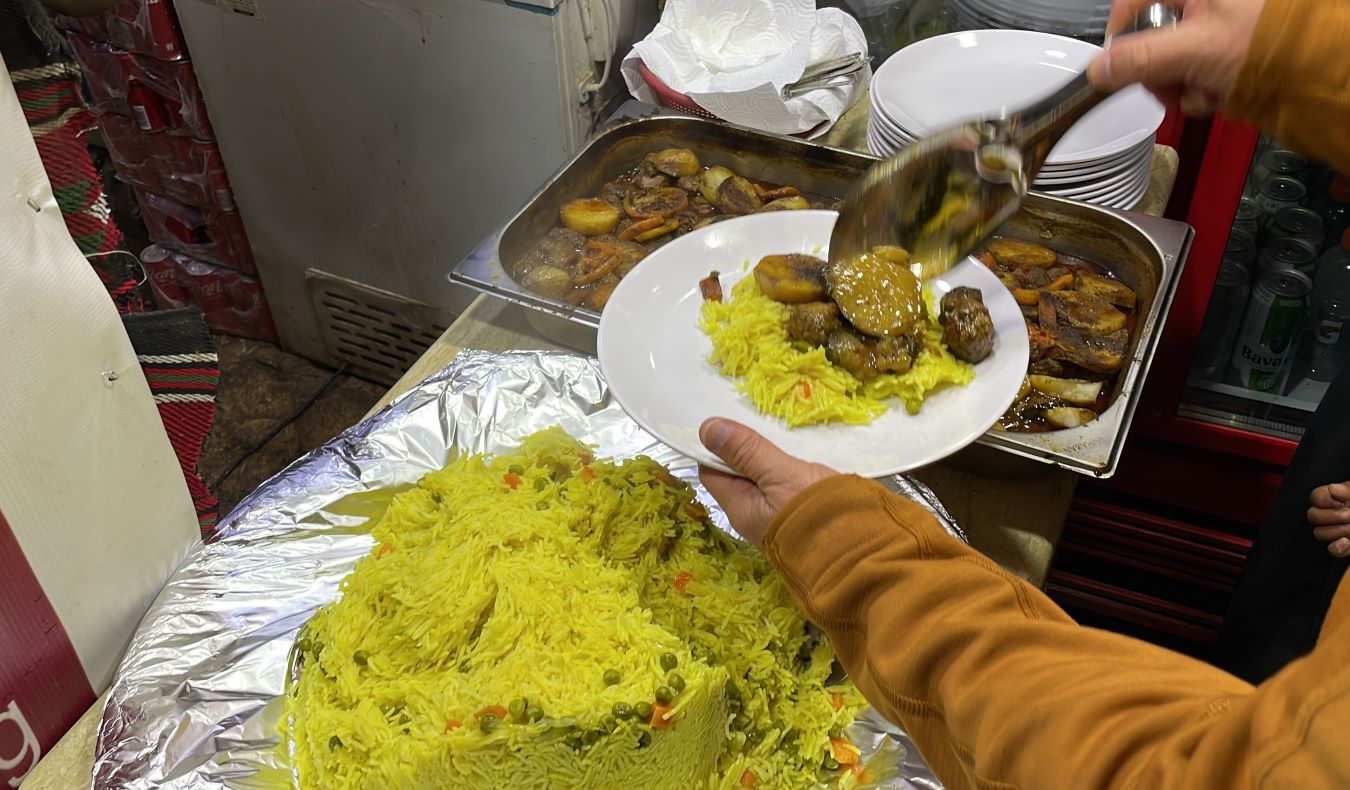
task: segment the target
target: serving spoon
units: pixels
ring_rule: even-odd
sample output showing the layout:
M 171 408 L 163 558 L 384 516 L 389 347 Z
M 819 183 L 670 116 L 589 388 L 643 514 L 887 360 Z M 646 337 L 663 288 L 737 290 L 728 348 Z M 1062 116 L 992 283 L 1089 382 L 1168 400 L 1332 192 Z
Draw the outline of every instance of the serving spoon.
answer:
M 911 269 L 921 282 L 941 275 L 972 252 L 1017 211 L 1050 152 L 1066 131 L 1111 94 L 1091 86 L 1085 71 L 1049 96 L 1023 109 L 994 118 L 958 124 L 923 138 L 869 169 L 847 194 L 832 233 L 829 249 L 830 266 L 845 265 L 878 246 L 895 245 L 909 251 Z M 1122 33 L 1175 26 L 1180 19 L 1176 10 L 1160 2 L 1143 9 Z

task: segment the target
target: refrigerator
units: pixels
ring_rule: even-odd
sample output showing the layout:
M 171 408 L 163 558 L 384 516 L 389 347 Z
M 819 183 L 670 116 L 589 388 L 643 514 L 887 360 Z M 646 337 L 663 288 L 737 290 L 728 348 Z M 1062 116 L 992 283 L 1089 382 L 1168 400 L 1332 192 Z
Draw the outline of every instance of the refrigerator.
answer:
M 1183 180 L 1168 213 L 1194 226 L 1195 239 L 1116 478 L 1079 486 L 1046 590 L 1083 622 L 1130 633 L 1203 656 L 1222 628 L 1223 614 L 1252 542 L 1296 447 L 1334 374 L 1348 361 L 1341 326 L 1350 309 L 1350 179 L 1283 147 L 1279 140 L 1222 115 L 1205 124 L 1187 123 L 1181 141 Z
M 280 0 L 180 0 L 174 4 L 282 343 L 289 350 L 375 379 L 393 382 L 476 296 L 447 282 L 445 274 L 522 204 L 590 135 L 624 98 L 618 60 L 658 21 L 658 4 L 633 0 L 389 0 L 289 2 Z

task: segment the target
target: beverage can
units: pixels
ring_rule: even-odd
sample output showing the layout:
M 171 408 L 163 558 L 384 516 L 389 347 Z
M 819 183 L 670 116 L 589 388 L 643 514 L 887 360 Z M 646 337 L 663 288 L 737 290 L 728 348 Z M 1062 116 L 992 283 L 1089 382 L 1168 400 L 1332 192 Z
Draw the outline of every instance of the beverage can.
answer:
M 1243 230 L 1250 234 L 1254 239 L 1259 231 L 1262 214 L 1261 206 L 1254 198 L 1245 196 L 1240 199 L 1233 223 L 1233 230 Z
M 1241 323 L 1249 294 L 1249 270 L 1240 264 L 1225 259 L 1218 273 L 1204 320 L 1194 362 L 1194 369 L 1207 378 L 1216 380 L 1222 377 L 1231 353 L 1233 340 Z
M 1299 181 L 1293 178 L 1285 176 L 1274 176 L 1265 182 L 1256 200 L 1261 209 L 1263 221 L 1267 222 L 1282 209 L 1299 206 L 1307 193 L 1306 187 Z
M 1302 156 L 1294 152 L 1279 147 L 1268 151 L 1259 158 L 1254 166 L 1252 175 L 1257 181 L 1262 186 L 1273 178 L 1278 177 L 1296 178 L 1298 174 L 1307 169 L 1307 160 Z
M 1324 223 L 1322 217 L 1311 209 L 1303 207 L 1288 207 L 1275 214 L 1267 227 L 1267 241 L 1282 238 L 1296 238 L 1307 242 L 1315 252 L 1322 248 L 1324 237 Z
M 1259 268 L 1264 272 L 1282 269 L 1292 269 L 1297 270 L 1310 277 L 1315 272 L 1317 257 L 1316 249 L 1307 242 L 1301 239 L 1288 237 L 1271 240 L 1262 248 L 1258 261 Z
M 159 245 L 149 245 L 141 252 L 140 259 L 141 264 L 151 285 L 151 289 L 156 301 L 162 309 L 169 309 L 183 307 L 192 303 L 192 297 L 180 282 L 175 262 L 175 253 Z
M 1280 390 L 1288 373 L 1307 314 L 1308 296 L 1312 289 L 1312 280 L 1306 273 L 1292 269 L 1272 269 L 1264 272 L 1254 286 L 1236 338 L 1231 359 L 1231 368 L 1236 384 L 1255 391 L 1268 392 Z
M 183 267 L 189 281 L 189 289 L 198 307 L 209 316 L 217 312 L 230 310 L 233 306 L 233 300 L 226 283 L 226 270 L 193 259 Z
M 1240 264 L 1248 271 L 1257 259 L 1257 253 L 1254 235 L 1245 230 L 1234 227 L 1229 236 L 1222 258 L 1224 262 L 1232 261 Z

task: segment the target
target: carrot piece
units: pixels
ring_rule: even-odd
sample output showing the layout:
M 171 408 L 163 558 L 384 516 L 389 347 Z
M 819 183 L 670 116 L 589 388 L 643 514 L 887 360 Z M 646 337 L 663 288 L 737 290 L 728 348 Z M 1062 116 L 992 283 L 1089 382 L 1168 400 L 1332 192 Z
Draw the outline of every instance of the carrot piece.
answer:
M 1040 292 L 1032 289 L 1013 288 L 1012 293 L 1016 302 L 1022 305 L 1033 306 L 1037 304 L 1039 300 Z
M 582 480 L 586 482 L 592 482 L 596 477 L 595 472 L 588 466 L 583 466 L 579 474 Z
M 664 215 L 658 214 L 633 223 L 618 234 L 618 238 L 622 240 L 632 240 L 636 237 L 648 231 L 661 226 L 666 222 Z
M 503 477 L 505 483 L 514 491 L 524 480 L 516 473 L 510 472 Z
M 798 385 L 802 392 L 803 397 L 808 399 L 812 397 L 812 390 L 809 381 L 803 379 L 798 381 Z
M 1044 288 L 1044 290 L 1051 291 L 1057 291 L 1065 289 L 1072 284 L 1074 278 L 1072 274 L 1066 274 L 1053 281 Z
M 663 729 L 670 726 L 671 722 L 664 717 L 673 707 L 659 702 L 654 702 L 652 706 L 653 712 L 649 724 L 654 728 L 659 729 Z
M 492 705 L 484 708 L 475 713 L 475 717 L 480 719 L 489 714 L 495 715 L 500 719 L 506 719 L 510 713 L 506 708 L 499 705 Z
M 634 237 L 634 240 L 639 243 L 648 241 L 671 232 L 679 228 L 679 221 L 675 219 L 671 219 L 657 227 L 641 232 Z
M 378 559 L 383 557 L 389 553 L 393 551 L 392 547 L 387 544 L 382 544 L 380 548 L 376 553 L 376 558 Z
M 445 732 L 450 732 L 461 727 L 463 723 L 458 719 L 449 719 L 445 726 Z
M 865 785 L 871 782 L 871 777 L 863 764 L 860 762 L 850 767 L 851 771 L 858 783 Z
M 842 709 L 844 702 L 843 694 L 836 692 L 831 695 L 831 703 L 835 711 Z
M 746 788 L 755 788 L 758 784 L 758 778 L 751 770 L 745 770 L 742 774 L 739 781 L 741 787 Z
M 673 581 L 673 585 L 678 592 L 686 594 L 686 588 L 687 586 L 693 578 L 692 574 L 686 571 L 678 574 Z
M 850 766 L 858 764 L 861 758 L 861 753 L 858 748 L 846 740 L 835 738 L 830 738 L 830 748 L 833 758 L 842 766 Z

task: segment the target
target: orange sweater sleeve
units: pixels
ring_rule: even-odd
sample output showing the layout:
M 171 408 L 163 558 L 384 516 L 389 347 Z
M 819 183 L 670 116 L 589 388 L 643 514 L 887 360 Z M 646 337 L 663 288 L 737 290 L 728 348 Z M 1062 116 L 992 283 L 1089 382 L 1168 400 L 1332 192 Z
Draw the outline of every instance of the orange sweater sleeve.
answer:
M 1350 172 L 1350 3 L 1345 0 L 1266 0 L 1249 48 L 1223 109 L 1227 114 L 1267 130 L 1286 145 L 1322 161 L 1343 172 Z
M 1342 586 L 1316 651 L 1257 688 L 1208 665 L 1140 641 L 1077 625 L 1044 594 L 948 535 L 927 511 L 867 480 L 842 476 L 824 480 L 798 495 L 777 516 L 765 537 L 764 552 L 784 575 L 795 598 L 809 618 L 828 633 L 853 681 L 881 713 L 904 727 L 948 788 L 1137 788 L 1350 787 L 1350 671 L 1350 594 Z

